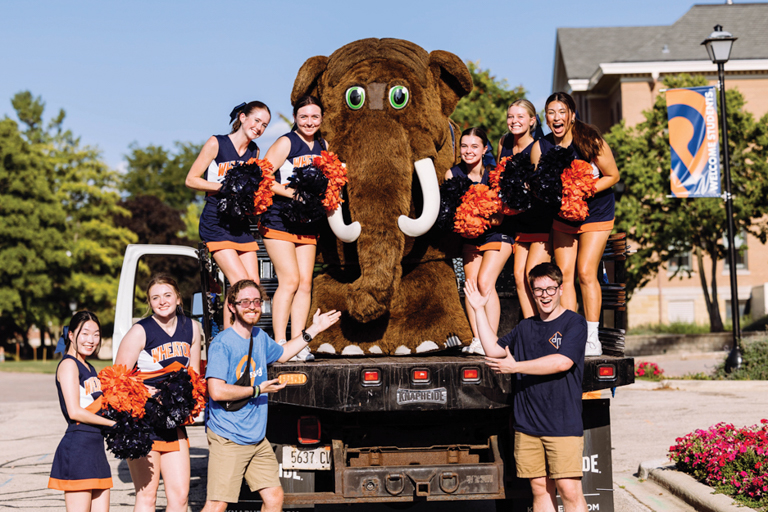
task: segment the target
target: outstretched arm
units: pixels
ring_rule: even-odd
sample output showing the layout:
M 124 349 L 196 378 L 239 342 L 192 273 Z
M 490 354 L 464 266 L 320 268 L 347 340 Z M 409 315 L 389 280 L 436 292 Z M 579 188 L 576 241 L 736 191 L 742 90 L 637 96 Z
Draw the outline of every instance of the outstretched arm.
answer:
M 334 310 L 330 310 L 322 315 L 319 308 L 313 316 L 313 323 L 305 331 L 314 338 L 318 334 L 337 322 L 341 316 L 341 312 Z M 279 358 L 278 362 L 286 362 L 301 351 L 307 344 L 300 335 L 283 344 L 283 355 Z
M 498 338 L 496 334 L 491 327 L 484 309 L 490 298 L 491 289 L 484 296 L 478 291 L 476 280 L 467 280 L 465 283 L 465 299 L 475 312 L 476 323 L 479 337 L 486 355 L 497 358 L 504 357 L 505 353 L 503 349 L 497 344 Z
M 563 372 L 569 370 L 573 365 L 573 361 L 566 356 L 559 354 L 552 354 L 528 361 L 516 361 L 509 351 L 509 347 L 505 347 L 505 355 L 502 359 L 486 357 L 486 364 L 493 370 L 498 373 L 519 373 L 531 375 L 549 375 Z

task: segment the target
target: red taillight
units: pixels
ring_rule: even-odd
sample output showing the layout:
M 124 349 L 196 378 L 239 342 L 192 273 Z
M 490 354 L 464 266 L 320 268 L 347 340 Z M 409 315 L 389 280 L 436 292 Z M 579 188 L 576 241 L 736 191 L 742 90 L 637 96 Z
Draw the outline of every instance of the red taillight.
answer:
M 412 376 L 414 382 L 425 382 L 429 381 L 429 371 L 427 370 L 413 370 Z
M 609 380 L 615 378 L 616 374 L 615 365 L 599 365 L 597 368 L 597 373 L 598 379 L 605 380 Z
M 475 382 L 479 381 L 479 370 L 476 368 L 464 368 L 462 373 L 462 377 L 463 381 L 468 382 Z
M 363 384 L 376 384 L 380 382 L 380 372 L 377 370 L 363 370 Z
M 320 442 L 321 425 L 319 419 L 315 416 L 304 416 L 299 419 L 297 428 L 298 432 L 298 442 L 301 444 L 316 444 Z

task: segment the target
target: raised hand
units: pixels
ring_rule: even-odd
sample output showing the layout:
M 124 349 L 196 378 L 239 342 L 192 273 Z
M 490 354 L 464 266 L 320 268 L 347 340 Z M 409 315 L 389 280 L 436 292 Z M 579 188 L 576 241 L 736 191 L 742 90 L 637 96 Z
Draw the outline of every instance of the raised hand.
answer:
M 490 288 L 484 296 L 479 291 L 476 280 L 466 280 L 464 290 L 465 294 L 465 298 L 473 309 L 478 310 L 484 308 L 490 299 L 491 292 Z

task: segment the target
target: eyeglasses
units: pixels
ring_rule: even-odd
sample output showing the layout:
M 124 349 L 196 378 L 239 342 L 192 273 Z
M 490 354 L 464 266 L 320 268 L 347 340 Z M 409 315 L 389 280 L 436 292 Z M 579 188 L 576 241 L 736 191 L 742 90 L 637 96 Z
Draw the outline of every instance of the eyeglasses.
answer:
M 237 306 L 241 306 L 245 308 L 253 306 L 260 307 L 262 303 L 266 302 L 267 299 L 262 300 L 261 298 L 257 298 L 252 300 L 245 299 L 233 303 Z
M 533 288 L 532 291 L 535 297 L 540 297 L 544 295 L 553 296 L 557 291 L 560 286 L 553 286 L 545 288 Z

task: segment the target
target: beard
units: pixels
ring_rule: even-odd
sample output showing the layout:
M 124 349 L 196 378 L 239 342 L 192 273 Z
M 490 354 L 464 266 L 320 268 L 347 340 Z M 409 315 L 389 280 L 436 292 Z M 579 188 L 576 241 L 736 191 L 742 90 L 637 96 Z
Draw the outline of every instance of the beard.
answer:
M 244 325 L 251 327 L 256 326 L 261 317 L 261 311 L 257 311 L 256 316 L 252 320 L 246 317 L 239 311 L 235 311 L 236 321 Z

